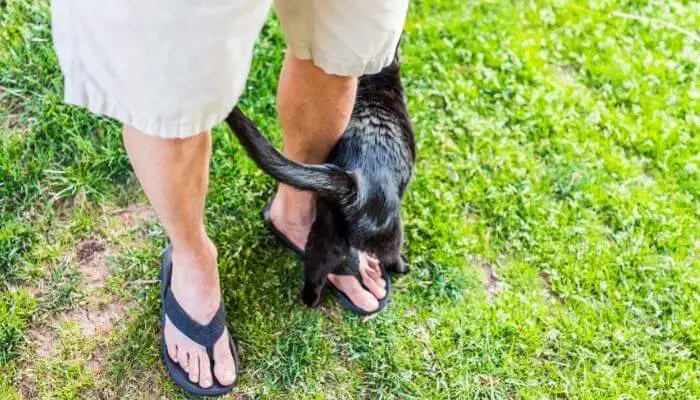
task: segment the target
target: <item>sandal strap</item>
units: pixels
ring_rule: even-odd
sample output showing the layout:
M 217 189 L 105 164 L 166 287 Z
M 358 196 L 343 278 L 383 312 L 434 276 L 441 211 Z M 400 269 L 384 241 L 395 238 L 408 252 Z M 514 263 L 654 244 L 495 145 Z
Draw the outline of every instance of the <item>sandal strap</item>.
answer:
M 184 310 L 175 298 L 170 287 L 168 287 L 165 298 L 165 313 L 176 328 L 186 336 L 209 350 L 224 333 L 226 317 L 224 305 L 222 300 L 218 310 L 210 322 L 206 325 L 202 325 L 192 319 Z

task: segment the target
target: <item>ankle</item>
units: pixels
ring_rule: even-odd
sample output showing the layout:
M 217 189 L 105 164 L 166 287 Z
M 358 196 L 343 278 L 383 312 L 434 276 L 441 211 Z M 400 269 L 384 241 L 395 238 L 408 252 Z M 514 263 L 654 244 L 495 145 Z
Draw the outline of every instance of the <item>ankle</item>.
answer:
M 186 265 L 190 268 L 202 269 L 207 270 L 216 269 L 217 263 L 217 251 L 215 246 L 209 237 L 205 234 L 197 238 L 181 242 L 173 242 L 173 261 L 175 265 Z
M 275 220 L 283 220 L 286 224 L 299 225 L 306 225 L 313 221 L 315 214 L 315 195 L 311 192 L 298 190 L 294 188 L 284 185 L 280 185 L 272 204 L 271 209 L 271 217 Z
M 201 324 L 207 323 L 218 309 L 221 301 L 221 296 L 215 246 L 208 238 L 204 243 L 197 244 L 191 243 L 183 247 L 173 247 L 173 269 L 171 285 L 174 294 L 186 312 L 196 321 Z

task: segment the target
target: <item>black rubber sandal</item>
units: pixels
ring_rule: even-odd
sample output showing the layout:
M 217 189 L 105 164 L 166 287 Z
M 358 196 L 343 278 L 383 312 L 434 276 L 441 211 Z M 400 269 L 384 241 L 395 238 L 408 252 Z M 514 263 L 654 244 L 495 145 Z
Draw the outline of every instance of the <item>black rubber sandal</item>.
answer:
M 163 360 L 168 372 L 175 384 L 191 395 L 200 396 L 220 396 L 230 392 L 236 384 L 239 371 L 239 361 L 236 346 L 233 338 L 229 332 L 230 346 L 234 360 L 236 377 L 231 385 L 224 386 L 218 382 L 213 372 L 214 363 L 213 352 L 213 346 L 224 332 L 226 319 L 224 305 L 222 301 L 219 309 L 208 325 L 202 325 L 191 319 L 185 312 L 175 298 L 171 290 L 170 282 L 172 271 L 172 247 L 168 246 L 163 253 L 162 257 L 161 274 L 162 293 L 161 316 L 161 343 Z M 176 328 L 186 336 L 206 348 L 210 361 L 210 366 L 200 366 L 200 368 L 210 367 L 212 371 L 213 382 L 211 387 L 203 388 L 189 380 L 189 374 L 170 358 L 168 354 L 164 336 L 165 319 L 166 315 Z
M 379 304 L 377 309 L 372 311 L 367 311 L 356 306 L 345 294 L 329 281 L 327 283 L 330 288 L 335 294 L 336 298 L 340 301 L 343 307 L 360 316 L 364 316 L 376 314 L 383 310 L 390 301 L 391 285 L 391 279 L 384 269 L 380 267 L 382 273 L 382 277 L 386 283 L 386 293 L 384 297 L 379 300 Z M 269 215 L 272 199 L 264 208 L 262 212 L 262 216 L 269 229 L 285 247 L 294 252 L 299 257 L 303 259 L 304 251 L 293 243 L 280 231 L 275 227 Z M 351 275 L 355 276 L 359 283 L 365 290 L 370 291 L 364 284 L 361 276 L 358 271 L 352 270 L 348 268 L 346 271 L 336 272 L 336 275 Z M 357 258 L 357 252 L 353 251 L 354 258 L 349 262 L 360 262 Z

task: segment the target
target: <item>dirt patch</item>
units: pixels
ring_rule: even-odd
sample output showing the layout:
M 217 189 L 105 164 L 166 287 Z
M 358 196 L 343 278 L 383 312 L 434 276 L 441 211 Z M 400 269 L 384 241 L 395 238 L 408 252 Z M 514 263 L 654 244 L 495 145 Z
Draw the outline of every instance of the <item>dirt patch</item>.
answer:
M 130 308 L 131 304 L 123 302 L 116 301 L 97 307 L 75 308 L 59 316 L 57 323 L 60 324 L 71 321 L 77 324 L 80 329 L 83 336 L 88 337 L 109 333 L 118 319 Z
M 25 371 L 19 371 L 17 376 L 14 381 L 17 382 L 18 390 L 20 393 L 22 399 L 36 399 L 39 395 L 37 385 L 35 381 L 35 378 Z
M 125 312 L 126 308 L 117 301 L 112 301 L 108 303 L 103 307 L 93 306 L 76 308 L 61 313 L 29 330 L 29 337 L 31 346 L 37 356 L 44 357 L 50 356 L 54 353 L 57 337 L 56 332 L 65 322 L 74 321 L 79 326 L 83 336 L 90 337 L 102 332 L 108 332 L 118 317 Z M 93 239 L 87 239 L 76 244 L 74 257 L 77 261 L 77 268 L 83 278 L 83 284 L 89 292 L 94 289 L 104 287 L 110 271 L 107 261 L 107 257 L 109 253 L 108 247 L 101 241 Z M 41 294 L 42 290 L 36 289 L 37 294 Z
M 78 243 L 77 250 L 78 263 L 86 263 L 91 261 L 102 253 L 106 251 L 106 246 L 102 242 L 95 240 L 85 240 Z
M 85 282 L 89 288 L 103 287 L 110 272 L 110 270 L 107 259 L 110 252 L 106 245 L 100 241 L 91 239 L 81 241 L 76 248 L 78 264 L 77 268 L 84 278 Z
M 29 293 L 32 297 L 36 298 L 40 298 L 44 293 L 44 289 L 40 287 L 30 287 L 26 288 L 27 293 Z
M 7 88 L 0 86 L 0 110 L 0 126 L 1 126 L 8 130 L 26 131 L 26 127 L 22 122 L 20 118 L 23 110 L 19 98 L 11 93 Z
M 29 329 L 28 334 L 28 341 L 35 354 L 40 357 L 47 357 L 53 355 L 58 338 L 57 331 L 64 324 L 68 322 L 74 322 L 78 327 L 82 335 L 87 338 L 91 338 L 100 335 L 106 335 L 112 330 L 114 326 L 126 313 L 134 304 L 121 301 L 116 301 L 100 306 L 84 307 L 74 308 L 58 315 L 54 318 L 46 323 Z M 102 358 L 96 355 L 93 359 L 98 360 Z
M 495 268 L 490 263 L 486 262 L 479 263 L 479 269 L 481 270 L 484 281 L 484 285 L 486 292 L 488 301 L 491 302 L 501 288 L 501 280 L 496 274 Z
M 41 325 L 34 327 L 29 330 L 30 343 L 36 355 L 42 357 L 51 356 L 55 351 L 58 329 L 67 322 L 73 322 L 78 326 L 82 335 L 89 338 L 109 333 L 115 324 L 133 304 L 124 301 L 113 295 L 100 290 L 104 288 L 111 271 L 108 260 L 113 251 L 105 242 L 97 239 L 86 239 L 79 242 L 75 247 L 74 254 L 70 256 L 77 261 L 76 267 L 81 274 L 82 280 L 83 293 L 88 294 L 87 300 L 93 300 L 58 314 L 48 320 L 42 321 Z M 95 296 L 106 296 L 106 298 L 97 297 L 100 301 L 94 301 Z M 94 361 L 90 368 L 98 369 Z M 100 357 L 95 357 L 96 361 Z
M 105 210 L 113 217 L 105 219 L 108 236 L 102 237 L 96 235 L 78 242 L 64 256 L 62 263 L 74 267 L 80 274 L 80 280 L 76 289 L 73 307 L 53 315 L 39 316 L 27 333 L 27 341 L 31 349 L 17 378 L 22 393 L 28 398 L 36 398 L 36 376 L 32 376 L 34 370 L 52 357 L 62 356 L 63 339 L 60 330 L 69 322 L 79 329 L 80 337 L 84 338 L 90 347 L 80 348 L 81 356 L 80 363 L 97 378 L 94 388 L 88 390 L 87 398 L 118 398 L 109 394 L 110 389 L 103 388 L 100 383 L 108 369 L 116 332 L 130 309 L 136 305 L 135 299 L 126 301 L 116 293 L 107 288 L 107 282 L 113 270 L 110 260 L 113 255 L 121 251 L 124 243 L 129 242 L 131 235 L 136 228 L 145 232 L 156 217 L 151 207 L 139 205 L 125 209 Z M 33 296 L 41 301 L 48 290 L 39 284 L 27 289 Z M 127 234 L 126 241 L 120 240 L 123 234 Z M 139 281 L 139 284 L 149 284 L 149 281 Z M 71 341 L 77 338 L 70 337 Z
M 105 349 L 100 348 L 86 364 L 86 369 L 97 376 L 103 369 L 106 359 L 106 353 Z
M 136 229 L 140 230 L 142 235 L 146 235 L 148 232 L 148 227 L 157 221 L 156 215 L 153 209 L 148 205 L 137 204 L 126 208 L 117 208 L 106 211 L 110 214 L 118 217 L 118 221 L 113 228 L 110 234 L 114 236 L 119 236 L 125 233 Z
M 154 211 L 151 206 L 145 205 L 136 205 L 127 208 L 116 210 L 114 213 L 118 215 L 122 223 L 123 224 L 128 227 L 132 227 L 140 222 L 153 221 L 157 218 Z
M 38 356 L 43 357 L 49 356 L 53 353 L 54 339 L 55 341 L 54 332 L 50 328 L 43 326 L 31 328 L 28 332 L 30 345 Z

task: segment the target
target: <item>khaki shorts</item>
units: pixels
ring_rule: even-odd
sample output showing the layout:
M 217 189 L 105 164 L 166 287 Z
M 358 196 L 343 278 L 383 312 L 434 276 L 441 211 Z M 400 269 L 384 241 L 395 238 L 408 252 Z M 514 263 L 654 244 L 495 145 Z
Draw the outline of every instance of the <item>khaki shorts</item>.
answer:
M 65 101 L 116 119 L 148 134 L 168 138 L 186 137 L 208 130 L 224 119 L 243 91 L 251 62 L 253 46 L 271 6 L 270 0 L 52 0 L 53 40 L 65 81 Z M 297 58 L 310 59 L 327 73 L 348 76 L 377 72 L 391 61 L 404 24 L 409 0 L 277 0 L 275 6 L 290 51 Z

